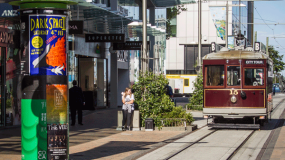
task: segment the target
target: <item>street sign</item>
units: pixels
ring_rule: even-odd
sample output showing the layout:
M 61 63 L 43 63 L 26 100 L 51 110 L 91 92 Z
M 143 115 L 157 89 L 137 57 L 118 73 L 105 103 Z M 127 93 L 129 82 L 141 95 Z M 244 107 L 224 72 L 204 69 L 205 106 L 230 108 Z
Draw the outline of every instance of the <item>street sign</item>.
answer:
M 83 21 L 69 21 L 69 34 L 83 34 L 83 30 L 84 28 L 83 23 L 84 25 Z
M 125 35 L 123 34 L 85 34 L 85 42 L 125 42 Z
M 141 50 L 142 42 L 143 41 L 127 41 L 124 43 L 114 43 L 113 46 L 113 50 Z M 148 47 L 150 44 L 149 40 L 147 43 Z M 148 48 L 149 50 L 149 47 Z

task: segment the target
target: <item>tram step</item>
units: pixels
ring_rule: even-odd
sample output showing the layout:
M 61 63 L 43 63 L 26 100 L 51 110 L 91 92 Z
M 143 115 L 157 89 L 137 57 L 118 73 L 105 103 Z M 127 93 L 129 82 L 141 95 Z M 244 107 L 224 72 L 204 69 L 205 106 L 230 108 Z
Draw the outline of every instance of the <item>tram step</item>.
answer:
M 237 124 L 225 123 L 227 124 L 223 123 L 209 123 L 208 126 L 209 127 L 216 129 L 260 129 L 260 124 Z

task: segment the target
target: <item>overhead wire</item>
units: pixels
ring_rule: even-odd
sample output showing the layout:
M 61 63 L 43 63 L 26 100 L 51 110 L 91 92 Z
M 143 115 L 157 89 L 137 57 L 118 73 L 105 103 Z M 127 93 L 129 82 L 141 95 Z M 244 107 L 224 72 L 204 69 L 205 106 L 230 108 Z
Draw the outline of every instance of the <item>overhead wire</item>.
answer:
M 259 16 L 267 26 L 267 27 L 271 29 L 273 33 L 273 36 L 276 37 L 275 36 L 274 29 L 269 26 L 261 16 L 256 7 L 254 7 L 254 8 Z M 274 39 L 277 44 L 283 49 L 285 49 L 281 44 L 280 46 L 280 44 L 276 39 L 276 38 L 274 38 Z

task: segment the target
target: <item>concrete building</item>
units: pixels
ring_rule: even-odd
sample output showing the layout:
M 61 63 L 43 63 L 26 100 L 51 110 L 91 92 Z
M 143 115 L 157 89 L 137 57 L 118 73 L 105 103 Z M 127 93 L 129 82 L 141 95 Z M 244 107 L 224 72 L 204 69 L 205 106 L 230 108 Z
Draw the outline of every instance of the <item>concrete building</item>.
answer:
M 174 90 L 174 93 L 185 94 L 193 93 L 194 89 L 193 82 L 195 81 L 197 74 L 196 70 L 198 54 L 198 4 L 195 2 L 192 4 L 183 5 L 188 10 L 182 11 L 176 18 L 171 19 L 172 33 L 170 38 L 166 42 L 166 58 L 165 63 L 167 76 L 170 80 L 170 84 Z M 202 17 L 201 26 L 202 44 L 201 57 L 202 57 L 210 53 L 210 48 L 211 42 L 215 42 L 218 46 L 225 46 L 226 42 L 225 41 L 226 7 L 226 1 L 208 1 L 202 4 Z M 228 25 L 229 47 L 233 47 L 234 43 L 231 43 L 230 39 L 240 31 L 248 40 L 248 44 L 252 44 L 253 30 L 253 25 L 247 25 L 247 23 L 253 23 L 253 2 L 241 2 L 241 5 L 237 2 L 228 1 Z M 239 19 L 241 23 L 241 27 L 239 29 Z M 239 5 L 241 6 L 239 10 Z

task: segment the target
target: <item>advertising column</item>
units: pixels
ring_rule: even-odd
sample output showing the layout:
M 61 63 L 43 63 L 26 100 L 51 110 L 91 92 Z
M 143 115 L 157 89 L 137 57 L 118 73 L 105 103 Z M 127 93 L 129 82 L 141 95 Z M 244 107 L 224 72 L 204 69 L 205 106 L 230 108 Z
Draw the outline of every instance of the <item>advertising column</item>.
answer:
M 69 159 L 69 155 L 68 150 L 69 146 L 68 141 L 68 105 L 67 68 L 67 45 L 66 41 L 67 35 L 67 12 L 66 8 L 69 1 L 50 1 L 46 3 L 39 1 L 24 1 L 10 2 L 14 5 L 20 5 L 21 25 L 21 45 L 25 50 L 21 62 L 21 74 L 23 75 L 22 86 L 22 97 L 21 101 L 22 107 L 22 121 L 21 125 L 22 151 L 22 160 L 65 160 Z M 53 8 L 51 9 L 43 9 L 45 8 Z

